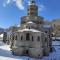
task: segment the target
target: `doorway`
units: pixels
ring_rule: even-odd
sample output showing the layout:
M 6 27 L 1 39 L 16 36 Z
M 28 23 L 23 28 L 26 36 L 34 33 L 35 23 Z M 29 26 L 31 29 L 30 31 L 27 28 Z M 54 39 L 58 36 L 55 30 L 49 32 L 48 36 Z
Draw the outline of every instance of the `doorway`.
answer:
M 24 53 L 24 55 L 29 55 L 29 50 L 25 50 Z

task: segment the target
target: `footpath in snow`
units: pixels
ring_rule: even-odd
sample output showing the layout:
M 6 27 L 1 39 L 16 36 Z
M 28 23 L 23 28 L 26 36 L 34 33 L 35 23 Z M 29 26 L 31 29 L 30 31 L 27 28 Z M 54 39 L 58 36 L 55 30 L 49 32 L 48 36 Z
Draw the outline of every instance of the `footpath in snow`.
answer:
M 53 47 L 55 48 L 55 50 L 52 54 L 51 52 L 49 56 L 46 56 L 41 59 L 37 59 L 33 58 L 35 59 L 23 56 L 14 56 L 12 55 L 9 47 L 11 46 L 7 45 L 0 41 L 0 60 L 60 60 L 60 46 L 57 46 L 59 45 L 59 41 L 57 42 L 53 42 Z M 54 46 L 56 43 L 57 45 L 55 46 Z

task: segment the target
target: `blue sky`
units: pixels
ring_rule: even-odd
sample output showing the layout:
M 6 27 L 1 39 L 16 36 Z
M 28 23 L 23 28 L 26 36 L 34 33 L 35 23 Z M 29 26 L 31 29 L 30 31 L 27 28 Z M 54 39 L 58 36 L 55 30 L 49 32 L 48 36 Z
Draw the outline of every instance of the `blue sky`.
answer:
M 29 0 L 0 0 L 0 27 L 7 28 L 10 26 L 17 24 L 19 25 L 21 20 L 20 19 L 21 17 L 27 15 L 27 7 Z M 60 0 L 36 0 L 37 5 L 38 3 L 39 9 L 39 15 L 44 17 L 46 19 L 50 21 L 57 18 L 60 18 Z M 22 1 L 23 1 L 23 2 L 22 3 Z

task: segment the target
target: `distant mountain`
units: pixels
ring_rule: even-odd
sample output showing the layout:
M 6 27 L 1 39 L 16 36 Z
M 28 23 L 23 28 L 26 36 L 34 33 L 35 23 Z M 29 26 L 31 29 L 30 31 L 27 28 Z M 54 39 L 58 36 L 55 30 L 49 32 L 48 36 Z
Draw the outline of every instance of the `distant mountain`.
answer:
M 1 35 L 4 31 L 4 29 L 2 28 L 0 28 L 0 33 Z
M 51 22 L 52 26 L 60 26 L 60 19 L 55 19 Z
M 53 27 L 53 32 L 57 33 L 60 32 L 60 17 L 59 19 L 55 19 L 51 21 L 49 21 L 45 20 L 45 24 L 50 25 Z
M 56 19 L 52 20 L 51 24 L 53 28 L 53 32 L 58 33 L 60 30 L 60 19 Z
M 60 26 L 60 19 L 55 19 L 51 21 L 46 20 L 45 19 L 44 24 L 46 24 L 54 26 Z

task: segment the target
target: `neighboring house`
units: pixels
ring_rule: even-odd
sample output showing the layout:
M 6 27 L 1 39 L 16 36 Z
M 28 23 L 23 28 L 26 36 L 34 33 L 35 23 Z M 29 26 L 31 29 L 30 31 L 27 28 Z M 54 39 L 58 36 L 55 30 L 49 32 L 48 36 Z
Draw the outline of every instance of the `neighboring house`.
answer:
M 20 28 L 16 26 L 12 26 L 10 27 L 6 30 L 7 34 L 7 42 L 6 40 L 7 44 L 11 44 L 11 43 L 13 32 L 18 30 Z

